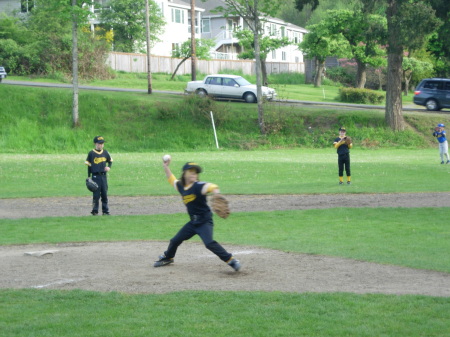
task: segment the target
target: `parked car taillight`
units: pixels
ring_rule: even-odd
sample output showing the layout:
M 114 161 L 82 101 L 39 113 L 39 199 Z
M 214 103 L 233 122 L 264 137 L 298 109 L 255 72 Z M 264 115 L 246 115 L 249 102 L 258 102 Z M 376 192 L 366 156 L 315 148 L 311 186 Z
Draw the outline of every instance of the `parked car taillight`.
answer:
M 420 94 L 421 91 L 414 91 L 414 95 L 416 95 Z

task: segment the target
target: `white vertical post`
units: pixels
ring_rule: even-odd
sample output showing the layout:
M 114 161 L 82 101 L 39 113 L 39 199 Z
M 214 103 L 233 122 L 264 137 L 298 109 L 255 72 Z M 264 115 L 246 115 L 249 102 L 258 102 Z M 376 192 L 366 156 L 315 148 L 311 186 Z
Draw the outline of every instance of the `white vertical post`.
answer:
M 325 95 L 325 89 L 323 87 L 323 98 L 325 99 L 326 98 Z
M 211 119 L 214 132 L 214 135 L 217 149 L 219 149 L 219 147 L 216 131 L 213 115 L 212 111 L 210 111 Z

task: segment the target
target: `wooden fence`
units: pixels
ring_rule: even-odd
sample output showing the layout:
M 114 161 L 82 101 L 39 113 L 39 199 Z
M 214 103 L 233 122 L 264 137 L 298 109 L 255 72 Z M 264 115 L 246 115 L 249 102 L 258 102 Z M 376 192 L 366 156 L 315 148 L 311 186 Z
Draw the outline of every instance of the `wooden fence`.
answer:
M 250 75 L 255 75 L 255 62 L 251 60 L 197 60 L 197 71 L 206 74 L 213 74 L 231 70 L 242 71 L 243 74 Z M 139 54 L 111 52 L 107 59 L 107 64 L 114 70 L 119 71 L 145 73 L 147 72 L 147 58 L 146 54 Z M 151 73 L 163 73 L 172 74 L 182 59 L 160 56 L 151 55 Z M 266 62 L 267 74 L 276 73 L 305 73 L 305 63 Z M 178 69 L 177 74 L 191 74 L 191 60 L 187 59 Z

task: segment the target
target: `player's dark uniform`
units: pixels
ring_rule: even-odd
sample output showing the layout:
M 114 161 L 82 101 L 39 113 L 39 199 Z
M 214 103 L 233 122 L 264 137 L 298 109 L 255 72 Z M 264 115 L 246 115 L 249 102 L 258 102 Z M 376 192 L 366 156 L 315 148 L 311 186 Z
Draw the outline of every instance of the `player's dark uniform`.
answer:
M 113 161 L 108 151 L 104 149 L 100 151 L 93 149 L 88 154 L 87 158 L 85 162 L 88 167 L 88 178 L 92 175 L 92 179 L 97 183 L 99 188 L 93 193 L 93 208 L 91 214 L 97 215 L 99 211 L 99 203 L 100 197 L 102 204 L 102 211 L 105 216 L 109 214 L 108 200 L 107 191 L 108 193 L 107 173 L 105 172 L 105 168 L 107 165 L 111 167 Z
M 351 177 L 350 162 L 350 151 L 349 146 L 345 143 L 344 143 L 337 147 L 338 161 L 338 169 L 339 177 L 343 177 L 344 167 L 346 172 L 347 178 Z M 338 137 L 334 139 L 334 144 L 340 143 L 343 138 L 339 137 Z M 349 182 L 351 180 L 348 180 L 348 184 Z
M 181 194 L 183 201 L 187 208 L 190 219 L 170 241 L 167 251 L 164 253 L 165 257 L 170 259 L 174 257 L 178 247 L 182 242 L 191 238 L 196 234 L 200 236 L 207 249 L 208 249 L 219 257 L 222 261 L 227 262 L 232 258 L 232 254 L 228 253 L 220 244 L 213 239 L 213 226 L 212 213 L 207 203 L 207 196 L 202 192 L 205 186 L 206 182 L 195 182 L 186 190 L 180 181 L 176 181 L 174 185 L 177 191 Z

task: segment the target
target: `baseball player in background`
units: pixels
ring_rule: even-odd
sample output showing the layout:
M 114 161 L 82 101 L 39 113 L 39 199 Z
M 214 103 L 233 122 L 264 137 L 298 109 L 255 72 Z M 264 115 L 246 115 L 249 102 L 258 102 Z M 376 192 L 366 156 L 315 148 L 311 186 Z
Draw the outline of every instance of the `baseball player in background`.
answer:
M 210 193 L 216 194 L 220 193 L 218 186 L 212 183 L 202 182 L 198 180 L 199 174 L 203 170 L 198 164 L 191 162 L 186 163 L 182 169 L 182 176 L 178 181 L 169 168 L 171 158 L 168 159 L 163 161 L 163 167 L 167 178 L 170 185 L 174 187 L 177 192 L 179 192 L 187 209 L 190 219 L 170 241 L 167 250 L 159 256 L 159 260 L 154 263 L 154 267 L 158 267 L 165 266 L 174 262 L 174 258 L 178 247 L 186 240 L 188 240 L 195 235 L 199 235 L 206 247 L 223 261 L 237 271 L 241 268 L 240 262 L 236 259 L 217 242 L 213 238 L 213 220 L 211 210 L 207 203 L 207 194 Z
M 343 173 L 345 168 L 347 179 L 347 184 L 350 185 L 351 183 L 350 157 L 350 150 L 353 145 L 350 137 L 346 137 L 346 130 L 343 126 L 339 130 L 339 137 L 335 138 L 333 145 L 337 149 L 338 159 L 338 164 L 339 184 L 342 185 L 343 183 Z
M 88 167 L 88 178 L 92 176 L 92 180 L 97 183 L 98 189 L 93 194 L 93 206 L 91 214 L 95 216 L 99 214 L 99 201 L 101 198 L 102 206 L 102 211 L 103 215 L 109 215 L 108 198 L 107 191 L 108 193 L 107 173 L 111 168 L 113 160 L 107 150 L 104 149 L 104 145 L 105 141 L 103 137 L 97 135 L 94 139 L 94 144 L 95 148 L 89 152 L 85 163 Z
M 441 124 L 438 124 L 433 133 L 433 136 L 437 138 L 439 145 L 439 151 L 441 160 L 441 164 L 444 164 L 444 154 L 446 158 L 446 163 L 448 164 L 450 163 L 448 151 L 448 143 L 446 137 L 445 125 L 440 123 Z

